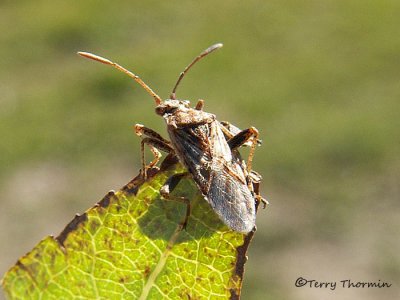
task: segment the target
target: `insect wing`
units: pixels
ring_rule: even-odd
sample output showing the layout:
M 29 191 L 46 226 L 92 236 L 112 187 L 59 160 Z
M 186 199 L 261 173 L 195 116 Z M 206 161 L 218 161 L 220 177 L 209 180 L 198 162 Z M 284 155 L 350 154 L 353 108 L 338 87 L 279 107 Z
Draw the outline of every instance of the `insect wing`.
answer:
M 242 168 L 237 157 L 233 155 L 217 122 L 206 123 L 206 124 L 187 126 L 176 129 L 169 129 L 170 136 L 178 156 L 192 175 L 196 183 L 208 202 L 221 219 L 232 229 L 236 231 L 246 233 L 252 230 L 255 224 L 255 201 L 246 183 L 246 179 Z
M 174 148 L 179 159 L 188 169 L 203 194 L 207 195 L 209 187 L 210 170 L 211 172 L 210 164 L 212 160 L 212 155 L 210 151 L 209 141 L 210 129 L 209 124 L 202 124 L 204 125 L 192 126 L 186 126 L 176 129 L 172 127 L 168 127 L 168 131 Z
M 224 170 L 221 172 L 214 172 L 211 181 L 210 189 L 207 197 L 210 204 L 224 222 L 231 228 L 236 231 L 246 233 L 250 232 L 253 228 L 255 224 L 255 202 L 253 197 L 246 184 L 237 181 L 236 178 L 231 175 L 231 171 Z M 240 165 L 231 165 L 237 167 Z M 237 171 L 241 170 L 239 167 Z

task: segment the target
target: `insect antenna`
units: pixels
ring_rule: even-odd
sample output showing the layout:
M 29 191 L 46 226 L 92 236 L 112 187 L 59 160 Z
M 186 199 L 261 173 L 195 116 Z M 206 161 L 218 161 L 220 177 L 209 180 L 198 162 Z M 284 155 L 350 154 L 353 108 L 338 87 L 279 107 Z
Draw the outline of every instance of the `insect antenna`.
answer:
M 176 90 L 179 84 L 185 75 L 192 66 L 202 58 L 204 57 L 215 50 L 216 50 L 222 47 L 223 45 L 222 43 L 218 43 L 209 47 L 198 55 L 180 74 L 178 79 L 175 85 L 171 94 L 170 98 L 174 100 L 176 99 Z
M 154 99 L 156 103 L 156 105 L 160 105 L 163 102 L 161 98 L 146 84 L 136 75 L 131 72 L 118 64 L 111 61 L 107 59 L 91 53 L 85 52 L 78 52 L 79 55 L 83 57 L 91 59 L 104 64 L 109 65 L 117 69 L 132 78 L 148 92 Z

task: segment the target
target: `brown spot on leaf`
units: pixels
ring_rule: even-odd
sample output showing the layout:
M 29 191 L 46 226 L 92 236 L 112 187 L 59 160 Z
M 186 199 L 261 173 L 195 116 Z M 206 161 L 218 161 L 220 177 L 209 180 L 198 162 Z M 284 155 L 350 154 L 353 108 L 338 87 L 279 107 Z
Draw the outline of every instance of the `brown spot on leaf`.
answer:
M 115 197 L 115 192 L 113 191 L 109 191 L 103 199 L 98 202 L 99 206 L 104 208 L 108 207 L 110 203 L 112 198 Z
M 151 270 L 150 266 L 146 266 L 144 270 L 143 274 L 146 279 L 148 279 L 149 275 L 150 277 Z
M 64 246 L 64 243 L 69 233 L 77 229 L 80 224 L 86 221 L 87 221 L 87 214 L 85 213 L 81 215 L 80 214 L 76 214 L 76 215 L 74 218 L 64 229 L 55 239 L 57 240 L 60 245 Z
M 96 232 L 100 225 L 100 223 L 96 220 L 94 219 L 90 221 L 89 224 L 90 230 L 92 233 Z
M 105 244 L 108 248 L 109 250 L 113 250 L 112 239 L 108 236 L 107 235 L 104 239 Z

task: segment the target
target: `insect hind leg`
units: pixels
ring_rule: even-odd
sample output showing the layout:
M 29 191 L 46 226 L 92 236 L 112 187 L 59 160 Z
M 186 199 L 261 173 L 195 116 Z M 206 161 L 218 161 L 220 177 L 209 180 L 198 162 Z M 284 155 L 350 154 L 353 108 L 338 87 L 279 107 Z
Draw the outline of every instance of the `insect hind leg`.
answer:
M 227 141 L 229 146 L 231 150 L 235 150 L 241 146 L 245 144 L 250 140 L 251 140 L 251 146 L 249 156 L 247 162 L 247 172 L 250 173 L 252 169 L 252 162 L 255 150 L 255 148 L 259 142 L 258 141 L 259 134 L 258 130 L 254 127 L 250 127 L 250 128 L 242 130 Z
M 248 177 L 249 182 L 250 181 L 252 188 L 252 192 L 254 196 L 256 203 L 256 207 L 257 209 L 262 202 L 263 209 L 265 209 L 269 204 L 268 200 L 267 200 L 261 196 L 260 191 L 260 184 L 262 179 L 261 175 L 256 172 L 257 171 L 252 170 Z
M 190 173 L 186 172 L 185 173 L 175 174 L 168 178 L 164 185 L 161 187 L 160 192 L 161 196 L 166 200 L 170 201 L 174 201 L 178 202 L 183 203 L 186 205 L 186 211 L 185 218 L 181 224 L 179 225 L 183 228 L 181 229 L 186 229 L 187 224 L 189 216 L 190 216 L 191 208 L 190 202 L 188 198 L 180 196 L 171 195 L 171 193 L 182 179 L 185 178 L 189 177 Z

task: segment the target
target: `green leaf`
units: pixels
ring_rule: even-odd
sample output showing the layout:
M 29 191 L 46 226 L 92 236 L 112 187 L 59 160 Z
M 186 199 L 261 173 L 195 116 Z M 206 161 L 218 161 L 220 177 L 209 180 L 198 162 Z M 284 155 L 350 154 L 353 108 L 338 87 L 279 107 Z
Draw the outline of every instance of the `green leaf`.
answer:
M 185 205 L 171 201 L 166 201 L 160 198 L 159 190 L 168 177 L 184 170 L 177 162 L 167 158 L 159 169 L 149 170 L 150 178 L 145 182 L 138 176 L 116 193 L 110 192 L 97 204 L 82 215 L 77 215 L 56 238 L 49 236 L 44 239 L 30 252 L 21 258 L 5 275 L 1 283 L 8 299 L 58 299 L 62 298 L 97 299 L 121 298 L 126 299 L 198 299 L 207 298 L 234 299 L 239 298 L 242 282 L 247 248 L 255 231 L 245 235 L 232 231 L 222 223 L 203 198 L 192 180 L 185 180 L 177 186 L 175 194 L 189 196 L 192 204 L 192 210 L 186 230 L 182 230 L 180 225 L 185 215 Z

